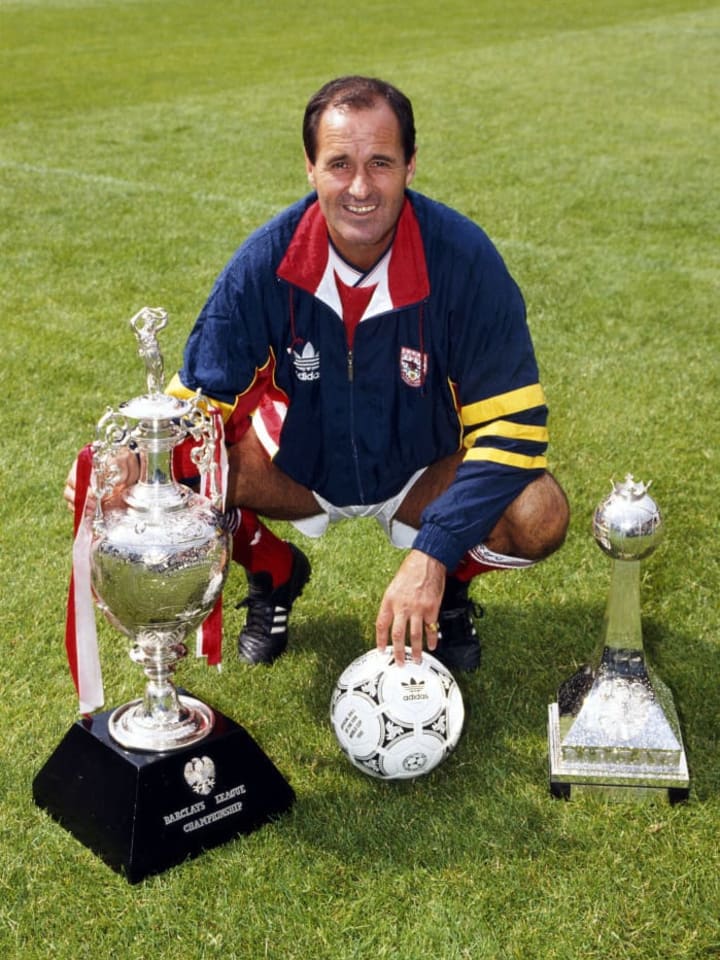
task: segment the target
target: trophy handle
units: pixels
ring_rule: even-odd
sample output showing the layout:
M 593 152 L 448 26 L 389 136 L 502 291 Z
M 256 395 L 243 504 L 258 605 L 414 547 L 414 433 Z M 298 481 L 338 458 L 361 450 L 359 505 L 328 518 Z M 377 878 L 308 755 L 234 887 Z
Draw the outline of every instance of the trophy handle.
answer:
M 112 494 L 123 474 L 114 455 L 122 448 L 130 449 L 128 420 L 111 407 L 107 407 L 106 412 L 97 424 L 96 439 L 92 445 L 93 466 L 91 488 L 95 501 L 94 526 L 101 525 L 103 521 L 102 500 Z
M 191 437 L 200 443 L 190 451 L 190 458 L 200 473 L 201 481 L 208 480 L 209 488 L 207 495 L 213 506 L 218 509 L 222 509 L 222 497 L 216 459 L 217 444 L 219 439 L 215 421 L 207 411 L 207 402 L 199 389 L 191 401 L 191 409 L 183 423 Z

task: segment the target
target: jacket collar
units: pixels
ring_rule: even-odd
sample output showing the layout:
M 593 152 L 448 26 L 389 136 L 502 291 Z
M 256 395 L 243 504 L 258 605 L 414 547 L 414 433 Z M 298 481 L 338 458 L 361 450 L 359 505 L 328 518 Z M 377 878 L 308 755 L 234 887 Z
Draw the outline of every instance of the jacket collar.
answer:
M 430 289 L 423 243 L 418 222 L 409 199 L 406 197 L 401 213 L 392 247 L 376 266 L 366 275 L 354 270 L 340 258 L 329 242 L 326 222 L 317 200 L 311 203 L 301 218 L 277 271 L 277 276 L 317 297 L 341 314 L 334 276 L 335 269 L 345 282 L 354 282 L 361 285 L 378 284 L 366 316 L 417 304 L 428 297 Z

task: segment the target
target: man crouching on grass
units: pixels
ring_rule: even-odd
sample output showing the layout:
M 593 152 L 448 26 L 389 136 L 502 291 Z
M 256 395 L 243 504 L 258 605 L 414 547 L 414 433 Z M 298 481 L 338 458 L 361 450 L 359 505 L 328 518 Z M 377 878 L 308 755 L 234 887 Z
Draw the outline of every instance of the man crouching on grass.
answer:
M 400 663 L 407 643 L 418 660 L 424 643 L 451 670 L 475 670 L 480 662 L 480 643 L 475 627 L 476 608 L 467 592 L 473 578 L 486 571 L 530 566 L 560 548 L 570 518 L 566 497 L 547 469 L 547 409 L 520 292 L 495 247 L 480 228 L 460 214 L 410 189 L 417 166 L 412 104 L 396 87 L 377 79 L 349 75 L 327 83 L 308 101 L 303 123 L 305 166 L 312 191 L 246 239 L 221 273 L 185 344 L 183 367 L 166 389 L 179 397 L 201 391 L 223 410 L 229 465 L 227 524 L 233 533 L 233 558 L 248 572 L 247 620 L 238 640 L 239 657 L 250 663 L 272 663 L 288 646 L 288 615 L 310 577 L 310 562 L 294 544 L 278 538 L 260 518 L 287 520 L 308 536 L 320 536 L 332 521 L 375 516 L 394 545 L 408 550 L 382 598 L 376 622 L 377 647 L 392 645 Z M 135 459 L 127 459 L 126 483 L 136 480 Z M 75 474 L 71 470 L 65 495 L 73 503 Z

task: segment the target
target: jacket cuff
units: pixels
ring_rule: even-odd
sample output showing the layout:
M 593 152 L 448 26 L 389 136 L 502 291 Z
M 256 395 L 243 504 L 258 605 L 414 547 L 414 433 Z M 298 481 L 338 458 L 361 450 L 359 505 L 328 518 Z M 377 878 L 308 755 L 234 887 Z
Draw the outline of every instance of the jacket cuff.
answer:
M 449 573 L 455 570 L 467 551 L 466 546 L 437 524 L 431 523 L 424 523 L 413 541 L 413 548 L 429 555 L 438 560 L 445 565 Z

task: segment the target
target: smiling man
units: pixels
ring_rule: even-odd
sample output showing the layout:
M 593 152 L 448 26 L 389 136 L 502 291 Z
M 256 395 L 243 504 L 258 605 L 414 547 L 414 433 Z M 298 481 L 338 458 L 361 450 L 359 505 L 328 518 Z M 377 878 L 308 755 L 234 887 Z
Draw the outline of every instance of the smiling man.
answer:
M 567 499 L 546 468 L 547 412 L 520 292 L 486 233 L 464 216 L 409 189 L 416 172 L 415 128 L 411 101 L 395 87 L 377 79 L 349 76 L 329 82 L 308 101 L 303 126 L 306 171 L 313 192 L 265 225 L 245 241 L 220 275 L 187 340 L 183 367 L 167 390 L 182 396 L 200 389 L 223 409 L 229 466 L 227 522 L 233 533 L 233 558 L 247 569 L 247 621 L 238 641 L 239 656 L 250 663 L 272 663 L 288 646 L 288 615 L 311 575 L 309 561 L 295 545 L 277 538 L 260 517 L 290 520 L 306 536 L 321 536 L 331 522 L 356 517 L 376 517 L 393 544 L 407 551 L 379 603 L 375 640 L 381 649 L 391 644 L 400 663 L 407 643 L 417 660 L 424 644 L 452 669 L 474 670 L 481 659 L 475 622 L 478 611 L 467 590 L 473 578 L 484 571 L 524 567 L 545 558 L 562 544 L 568 523 Z

